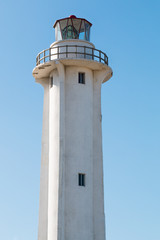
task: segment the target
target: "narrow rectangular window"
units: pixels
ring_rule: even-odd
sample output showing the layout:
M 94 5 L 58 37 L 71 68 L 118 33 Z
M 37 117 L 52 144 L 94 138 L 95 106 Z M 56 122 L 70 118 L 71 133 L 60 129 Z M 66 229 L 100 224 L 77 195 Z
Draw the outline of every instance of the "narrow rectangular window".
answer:
M 52 89 L 53 86 L 53 77 L 51 77 L 51 82 L 50 85 Z
M 83 84 L 85 84 L 85 73 L 83 73 L 79 72 L 78 75 L 78 83 Z
M 78 176 L 78 185 L 81 186 L 85 186 L 85 174 L 79 173 Z

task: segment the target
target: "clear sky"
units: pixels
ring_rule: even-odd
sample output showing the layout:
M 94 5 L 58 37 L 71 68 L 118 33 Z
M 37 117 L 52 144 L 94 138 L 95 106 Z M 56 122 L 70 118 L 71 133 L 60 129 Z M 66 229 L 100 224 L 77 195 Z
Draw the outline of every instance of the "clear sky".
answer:
M 106 223 L 106 240 L 160 240 L 160 0 L 154 0 L 110 0 L 80 1 L 30 0 L 26 1 L 22 0 L 0 0 L 0 90 L 0 217 L 0 240 L 37 240 L 40 169 L 42 120 L 43 92 L 42 87 L 34 82 L 32 71 L 35 65 L 36 55 L 42 50 L 48 48 L 55 39 L 53 25 L 56 20 L 73 14 L 86 19 L 93 23 L 91 34 L 91 40 L 97 48 L 107 53 L 109 59 L 109 63 L 113 70 L 114 77 L 102 86 L 103 144 L 104 168 L 105 205 Z

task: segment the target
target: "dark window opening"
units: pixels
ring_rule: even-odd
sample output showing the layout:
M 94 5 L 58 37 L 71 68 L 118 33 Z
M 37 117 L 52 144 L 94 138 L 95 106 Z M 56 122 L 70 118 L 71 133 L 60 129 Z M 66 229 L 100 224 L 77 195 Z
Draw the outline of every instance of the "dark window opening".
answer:
M 85 174 L 79 173 L 78 176 L 78 185 L 81 186 L 85 186 Z
M 53 86 L 53 77 L 51 77 L 51 84 L 50 84 L 52 88 Z
M 81 84 L 85 84 L 85 73 L 81 73 L 79 72 L 78 78 L 78 82 Z

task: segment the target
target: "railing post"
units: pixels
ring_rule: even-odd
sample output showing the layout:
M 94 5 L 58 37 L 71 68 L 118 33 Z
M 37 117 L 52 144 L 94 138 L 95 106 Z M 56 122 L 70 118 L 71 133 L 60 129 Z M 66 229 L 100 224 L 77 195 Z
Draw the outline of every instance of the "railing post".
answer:
M 68 45 L 66 45 L 66 58 L 68 58 Z
M 76 48 L 76 59 L 77 57 L 77 45 L 75 46 Z
M 86 47 L 84 45 L 84 58 L 86 58 Z
M 59 45 L 58 47 L 58 51 L 57 49 L 58 55 L 58 60 L 59 58 Z
M 99 51 L 99 62 L 101 62 L 101 51 Z
M 92 60 L 94 60 L 94 49 L 92 47 Z
M 43 56 L 43 61 L 45 64 L 45 49 L 43 52 L 44 58 Z
M 51 48 L 49 48 L 49 61 L 51 61 Z

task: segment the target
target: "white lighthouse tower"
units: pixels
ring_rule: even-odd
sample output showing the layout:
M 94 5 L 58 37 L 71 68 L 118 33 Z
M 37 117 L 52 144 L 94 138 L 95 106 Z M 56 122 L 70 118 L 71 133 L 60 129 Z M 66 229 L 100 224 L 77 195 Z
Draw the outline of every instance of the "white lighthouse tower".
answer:
M 41 164 L 40 187 L 39 222 L 38 240 L 105 240 L 105 226 L 104 205 L 103 182 L 102 140 L 101 119 L 101 84 L 110 79 L 112 75 L 112 70 L 108 65 L 108 57 L 100 50 L 95 49 L 95 47 L 90 41 L 90 29 L 92 24 L 85 19 L 77 18 L 73 15 L 67 18 L 58 20 L 54 23 L 56 41 L 51 44 L 50 48 L 39 53 L 36 60 L 36 66 L 33 71 L 33 75 L 38 83 L 40 83 L 44 88 L 43 128 L 42 135 L 42 155 Z

